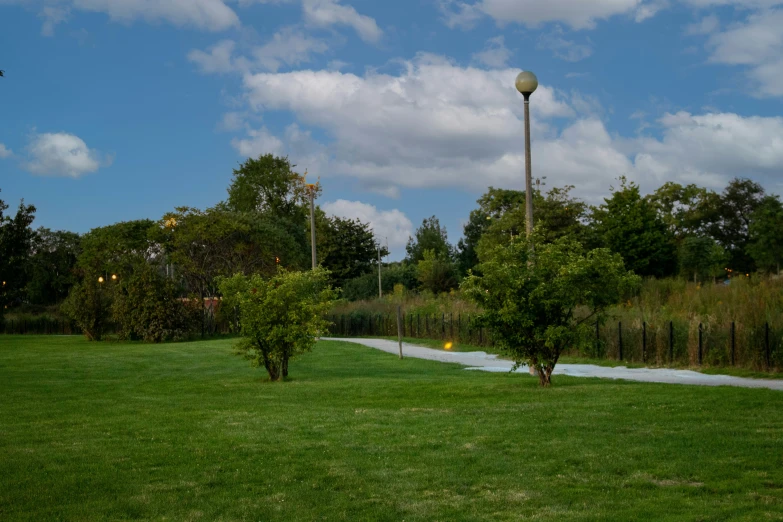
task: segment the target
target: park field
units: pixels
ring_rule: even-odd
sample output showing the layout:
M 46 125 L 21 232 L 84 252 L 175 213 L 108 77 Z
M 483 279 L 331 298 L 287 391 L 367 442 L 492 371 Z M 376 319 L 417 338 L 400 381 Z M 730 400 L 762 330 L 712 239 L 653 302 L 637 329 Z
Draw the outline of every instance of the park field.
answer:
M 783 520 L 783 394 L 774 391 L 632 383 L 555 376 L 553 389 L 541 390 L 531 376 L 463 371 L 459 366 L 396 357 L 351 343 L 321 342 L 314 351 L 292 362 L 290 382 L 269 384 L 264 373 L 232 353 L 232 340 L 155 345 L 86 342 L 80 337 L 0 337 L 0 517 L 1 521 L 201 520 L 205 521 L 414 520 L 701 520 Z

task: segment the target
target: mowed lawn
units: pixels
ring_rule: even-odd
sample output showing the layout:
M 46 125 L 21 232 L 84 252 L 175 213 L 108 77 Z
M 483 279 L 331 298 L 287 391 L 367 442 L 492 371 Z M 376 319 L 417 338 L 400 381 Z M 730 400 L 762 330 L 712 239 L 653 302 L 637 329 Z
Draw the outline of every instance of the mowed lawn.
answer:
M 270 384 L 263 373 L 232 353 L 230 340 L 161 345 L 90 343 L 75 337 L 0 337 L 0 521 L 85 520 L 295 520 L 557 520 L 783 520 L 783 394 L 775 391 L 628 383 L 556 376 L 553 389 L 541 390 L 530 376 L 473 372 L 435 362 L 404 359 L 352 344 L 321 342 L 314 352 L 292 362 L 290 382 Z

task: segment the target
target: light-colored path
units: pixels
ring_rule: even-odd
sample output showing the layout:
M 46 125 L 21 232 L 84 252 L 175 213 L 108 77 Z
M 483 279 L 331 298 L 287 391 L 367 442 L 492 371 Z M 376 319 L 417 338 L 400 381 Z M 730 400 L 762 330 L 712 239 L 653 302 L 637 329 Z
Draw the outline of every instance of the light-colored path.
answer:
M 644 382 L 713 386 L 733 386 L 751 388 L 766 388 L 783 391 L 783 380 L 742 378 L 722 375 L 709 375 L 687 370 L 657 369 L 631 369 L 624 367 L 613 368 L 584 364 L 558 364 L 553 374 L 581 377 L 592 377 L 612 379 L 621 379 Z M 403 342 L 403 356 L 465 365 L 467 370 L 479 370 L 493 372 L 509 372 L 513 366 L 512 362 L 484 352 L 450 352 L 422 347 Z M 321 338 L 325 341 L 342 341 L 355 343 L 395 354 L 399 353 L 398 342 L 378 339 L 351 339 Z M 529 373 L 527 366 L 517 369 L 517 373 Z

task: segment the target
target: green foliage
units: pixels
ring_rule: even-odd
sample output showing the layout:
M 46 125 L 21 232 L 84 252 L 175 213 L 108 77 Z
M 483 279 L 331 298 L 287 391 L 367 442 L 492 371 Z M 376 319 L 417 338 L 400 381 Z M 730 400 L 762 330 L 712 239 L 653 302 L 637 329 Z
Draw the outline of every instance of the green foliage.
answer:
M 725 274 L 724 270 L 727 259 L 724 249 L 710 237 L 686 237 L 682 242 L 680 247 L 679 260 L 681 273 L 687 277 L 693 277 L 694 282 L 709 280 Z
M 783 260 L 783 207 L 778 196 L 767 196 L 762 201 L 757 209 L 753 212 L 749 227 L 750 241 L 747 251 L 753 259 L 758 267 L 769 272 L 780 272 L 780 265 Z
M 119 337 L 129 340 L 141 340 L 152 343 L 157 343 L 184 339 L 198 321 L 198 306 L 189 305 L 178 297 L 178 289 L 171 279 L 162 276 L 157 267 L 141 260 L 128 275 L 115 282 L 107 283 L 115 287 L 112 308 L 112 320 L 118 327 Z
M 710 235 L 718 241 L 728 253 L 730 268 L 740 272 L 752 272 L 756 268 L 752 257 L 748 251 L 748 247 L 751 242 L 750 226 L 753 214 L 761 207 L 765 194 L 763 187 L 759 184 L 748 179 L 737 178 L 732 180 L 720 197 L 714 218 L 707 228 Z
M 418 286 L 417 273 L 415 265 L 404 263 L 393 263 L 382 268 L 382 287 L 384 295 L 392 293 L 396 285 L 401 285 L 407 290 L 415 290 Z M 342 285 L 342 297 L 350 301 L 364 300 L 378 297 L 378 276 L 377 272 L 372 272 L 347 281 Z
M 452 246 L 448 241 L 446 228 L 441 225 L 437 217 L 433 216 L 423 220 L 422 225 L 415 231 L 415 237 L 410 237 L 406 247 L 407 256 L 405 260 L 411 263 L 417 263 L 424 259 L 424 251 L 431 250 L 439 257 L 454 257 L 454 250 Z
M 21 301 L 25 293 L 26 279 L 26 270 L 34 235 L 31 225 L 34 219 L 36 210 L 32 205 L 26 206 L 22 200 L 14 217 L 3 214 L 9 207 L 0 198 L 0 322 L 7 307 Z
M 672 182 L 667 182 L 645 198 L 653 205 L 661 219 L 667 226 L 678 242 L 689 236 L 701 236 L 705 234 L 707 225 L 714 220 L 720 204 L 720 196 L 713 192 L 692 184 L 685 186 Z
M 341 286 L 345 281 L 359 277 L 371 271 L 377 262 L 378 253 L 373 233 L 368 224 L 364 223 L 357 219 L 354 220 L 322 216 L 323 224 L 318 235 L 318 257 L 320 264 L 330 272 L 334 285 Z M 381 250 L 382 257 L 389 254 L 384 246 Z
M 289 359 L 311 350 L 317 337 L 328 328 L 328 322 L 323 318 L 336 294 L 328 284 L 329 276 L 327 271 L 320 268 L 315 270 L 302 272 L 289 272 L 281 269 L 271 279 L 257 275 L 247 276 L 240 274 L 221 279 L 219 283 L 225 306 L 239 308 L 242 339 L 237 347 L 256 365 L 265 367 L 272 381 L 279 381 L 288 376 Z
M 417 277 L 422 289 L 437 294 L 448 291 L 458 286 L 458 282 L 456 269 L 450 258 L 443 254 L 438 255 L 432 250 L 425 250 L 423 254 L 424 258 L 417 263 Z
M 86 338 L 91 341 L 100 341 L 106 332 L 109 325 L 114 294 L 116 287 L 109 282 L 100 283 L 97 276 L 87 276 L 72 286 L 67 297 L 61 306 L 61 313 L 67 318 L 75 323 L 83 332 Z
M 266 154 L 255 159 L 251 157 L 233 171 L 233 178 L 229 188 L 227 205 L 229 209 L 238 212 L 252 212 L 268 214 L 295 221 L 304 222 L 308 211 L 306 189 L 300 176 L 292 170 L 292 166 L 287 158 Z
M 150 236 L 155 227 L 155 221 L 146 219 L 135 221 L 121 222 L 111 225 L 93 229 L 81 238 L 81 251 L 78 258 L 77 266 L 82 274 L 93 276 L 124 273 L 130 271 L 138 258 L 149 259 L 160 253 L 160 248 Z
M 552 243 L 541 243 L 534 240 L 536 254 L 532 253 L 532 243 L 521 239 L 482 253 L 480 268 L 482 276 L 471 276 L 463 284 L 463 291 L 484 310 L 477 323 L 492 329 L 496 345 L 518 364 L 527 363 L 538 371 L 541 386 L 550 385 L 552 372 L 561 354 L 566 350 L 582 347 L 589 339 L 593 324 L 611 306 L 619 302 L 622 296 L 638 284 L 638 277 L 625 270 L 622 258 L 606 249 L 598 249 L 588 252 L 573 238 L 561 238 Z M 583 313 L 576 314 L 579 307 Z
M 32 254 L 28 266 L 28 279 L 26 289 L 27 298 L 30 304 L 39 305 L 53 305 L 62 302 L 68 294 L 70 288 L 77 280 L 75 268 L 80 249 L 80 238 L 78 234 L 65 231 L 53 231 L 44 227 L 37 229 L 32 246 Z
M 673 234 L 661 219 L 652 204 L 641 196 L 638 185 L 627 181 L 624 177 L 620 179 L 621 185 L 619 190 L 614 190 L 612 196 L 606 199 L 604 205 L 593 209 L 592 217 L 595 235 L 599 245 L 607 248 L 621 255 L 627 268 L 642 276 L 664 277 L 675 273 L 677 259 Z

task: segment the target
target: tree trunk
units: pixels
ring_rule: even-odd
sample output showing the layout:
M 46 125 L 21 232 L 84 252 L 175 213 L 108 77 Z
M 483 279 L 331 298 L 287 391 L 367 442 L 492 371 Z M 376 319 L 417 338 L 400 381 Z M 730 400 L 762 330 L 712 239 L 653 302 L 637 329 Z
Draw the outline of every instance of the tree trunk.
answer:
M 547 387 L 551 386 L 551 377 L 553 370 L 553 366 L 548 365 L 544 367 L 538 369 L 538 374 L 541 387 Z
M 282 378 L 287 378 L 288 376 L 288 368 L 289 356 L 287 352 L 283 354 L 282 365 Z

